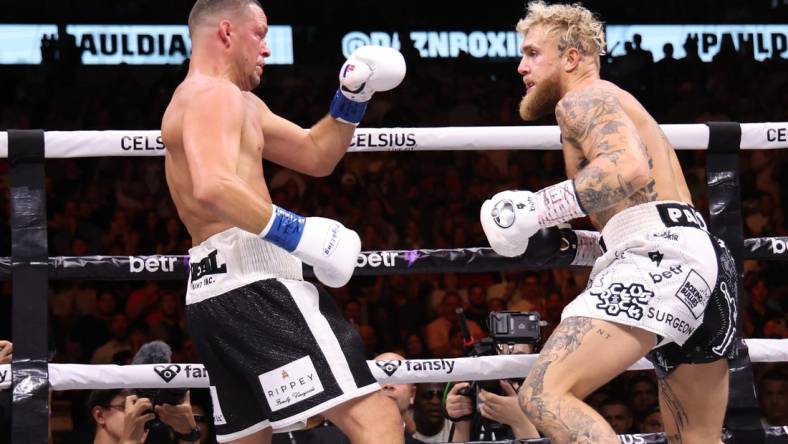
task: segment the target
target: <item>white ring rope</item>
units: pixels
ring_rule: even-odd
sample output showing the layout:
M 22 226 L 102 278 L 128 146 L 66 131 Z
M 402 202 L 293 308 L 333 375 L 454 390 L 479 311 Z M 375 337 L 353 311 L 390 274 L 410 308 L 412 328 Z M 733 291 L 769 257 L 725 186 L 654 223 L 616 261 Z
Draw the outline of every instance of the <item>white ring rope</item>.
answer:
M 49 386 L 54 390 L 106 389 L 121 388 L 165 388 L 188 387 L 204 388 L 209 386 L 208 374 L 202 364 L 159 364 L 119 366 L 115 365 L 57 364 L 49 364 Z M 533 355 L 507 355 L 467 358 L 390 361 L 368 361 L 368 365 L 376 379 L 382 383 L 418 383 L 499 379 L 523 377 L 530 369 L 538 356 Z M 788 362 L 788 339 L 745 339 L 752 362 Z M 11 384 L 11 365 L 0 365 L 0 390 L 9 388 Z M 654 367 L 644 357 L 628 370 L 650 370 Z
M 348 152 L 403 151 L 509 150 L 561 150 L 560 133 L 557 126 L 489 126 L 483 127 L 370 128 L 358 128 Z M 46 158 L 96 157 L 113 156 L 162 156 L 165 150 L 159 130 L 136 131 L 109 130 L 105 131 L 45 131 L 45 142 Z M 742 134 L 741 149 L 771 149 L 788 148 L 788 122 L 741 124 Z M 709 140 L 709 127 L 704 124 L 667 124 L 661 126 L 671 143 L 678 149 L 706 150 Z M 7 132 L 0 132 L 0 158 L 6 158 L 8 154 Z

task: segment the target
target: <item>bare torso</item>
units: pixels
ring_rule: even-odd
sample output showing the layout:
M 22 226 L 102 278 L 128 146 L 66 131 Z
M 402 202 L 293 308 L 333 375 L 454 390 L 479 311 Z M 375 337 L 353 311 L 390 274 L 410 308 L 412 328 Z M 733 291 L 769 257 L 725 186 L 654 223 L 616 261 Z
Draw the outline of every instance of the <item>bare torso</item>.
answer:
M 183 117 L 185 112 L 192 104 L 192 97 L 220 84 L 227 85 L 227 81 L 204 77 L 185 79 L 175 91 L 170 103 L 163 116 L 161 128 L 163 140 L 166 146 L 165 163 L 166 177 L 170 193 L 175 204 L 180 217 L 191 235 L 193 244 L 197 245 L 212 235 L 232 227 L 221 219 L 210 209 L 201 204 L 194 196 L 192 179 L 184 150 L 183 135 Z M 262 157 L 265 141 L 261 125 L 262 101 L 251 92 L 243 92 L 243 123 L 241 132 L 240 151 L 235 167 L 238 177 L 249 185 L 261 197 L 270 202 L 270 196 L 264 180 L 262 164 Z
M 624 111 L 634 124 L 641 140 L 645 145 L 649 160 L 650 180 L 647 186 L 636 191 L 626 199 L 602 211 L 590 215 L 592 223 L 600 231 L 611 217 L 626 208 L 642 203 L 655 200 L 672 200 L 692 204 L 691 197 L 674 149 L 657 123 L 631 94 L 606 81 L 598 80 L 590 87 L 606 90 L 613 94 L 620 103 Z M 563 151 L 567 176 L 572 179 L 586 166 L 591 159 L 587 159 L 580 148 L 564 137 L 563 142 Z M 565 129 L 561 128 L 563 134 Z

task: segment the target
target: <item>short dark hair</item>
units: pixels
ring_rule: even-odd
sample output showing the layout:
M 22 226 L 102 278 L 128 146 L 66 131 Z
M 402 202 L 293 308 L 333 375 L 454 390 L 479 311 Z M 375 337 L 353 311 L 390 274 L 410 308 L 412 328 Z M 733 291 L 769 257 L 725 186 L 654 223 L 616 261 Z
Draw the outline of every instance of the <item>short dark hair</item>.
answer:
M 103 407 L 105 408 L 109 406 L 114 398 L 123 392 L 123 389 L 108 389 L 106 390 L 95 390 L 91 391 L 86 402 L 86 406 L 90 417 L 93 418 L 91 413 L 94 407 Z
M 758 383 L 759 389 L 765 381 L 779 381 L 788 382 L 788 374 L 778 369 L 773 369 L 766 372 L 759 378 Z
M 190 12 L 188 20 L 188 24 L 190 36 L 196 28 L 205 18 L 222 11 L 238 11 L 250 5 L 255 5 L 263 9 L 258 0 L 196 0 Z
M 630 404 L 626 401 L 621 398 L 612 397 L 607 399 L 599 404 L 597 410 L 601 411 L 603 407 L 614 405 L 621 405 L 625 407 L 629 411 L 630 415 L 634 416 L 634 412 Z
M 650 385 L 656 393 L 658 388 L 657 384 L 650 376 L 643 374 L 634 377 L 629 381 L 628 388 L 629 393 L 633 392 L 635 385 L 641 382 L 644 382 Z

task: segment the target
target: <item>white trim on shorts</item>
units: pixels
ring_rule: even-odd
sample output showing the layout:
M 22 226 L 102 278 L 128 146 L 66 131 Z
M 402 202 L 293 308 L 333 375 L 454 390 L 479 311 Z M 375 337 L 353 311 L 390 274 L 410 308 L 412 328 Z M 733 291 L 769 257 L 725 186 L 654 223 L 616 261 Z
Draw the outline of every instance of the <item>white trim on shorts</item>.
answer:
M 324 355 L 333 376 L 343 394 L 300 413 L 281 420 L 270 423 L 274 429 L 285 427 L 293 423 L 305 420 L 314 415 L 349 400 L 371 393 L 380 389 L 378 382 L 362 387 L 357 386 L 346 357 L 328 321 L 319 309 L 319 294 L 314 285 L 306 281 L 280 279 L 280 281 L 287 289 L 306 322 L 321 351 Z
M 228 442 L 246 437 L 271 426 L 270 420 L 266 419 L 265 420 L 239 431 L 223 435 L 216 434 L 216 438 L 217 442 L 222 443 Z

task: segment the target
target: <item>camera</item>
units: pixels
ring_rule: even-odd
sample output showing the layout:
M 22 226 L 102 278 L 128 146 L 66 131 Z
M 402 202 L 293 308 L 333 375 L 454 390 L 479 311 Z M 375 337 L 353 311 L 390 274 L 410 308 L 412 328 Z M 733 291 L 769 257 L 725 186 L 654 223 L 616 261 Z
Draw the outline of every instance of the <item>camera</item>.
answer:
M 540 341 L 542 321 L 538 312 L 515 312 L 509 311 L 491 312 L 488 318 L 489 336 L 474 342 L 471 337 L 467 326 L 467 322 L 462 309 L 458 308 L 457 313 L 466 344 L 473 344 L 465 350 L 467 356 L 472 357 L 497 355 L 499 346 L 519 344 L 535 344 Z M 482 417 L 475 408 L 472 414 L 462 418 L 456 418 L 452 420 L 464 420 L 468 419 L 472 420 L 471 433 L 471 439 L 490 438 L 483 435 L 490 433 L 500 434 L 506 426 Z M 471 381 L 468 387 L 460 391 L 461 395 L 471 397 L 476 407 L 479 391 L 482 390 L 502 396 L 506 396 L 498 380 Z
M 488 320 L 490 335 L 494 342 L 500 344 L 533 344 L 538 342 L 541 338 L 541 324 L 539 312 L 517 312 L 503 311 L 501 312 L 490 312 Z
M 135 389 L 131 392 L 139 398 L 149 398 L 153 406 L 165 404 L 176 405 L 180 404 L 184 401 L 187 389 L 183 388 L 172 388 L 168 389 Z M 144 426 L 146 430 L 167 426 L 160 421 L 158 417 L 157 417 L 147 422 Z

